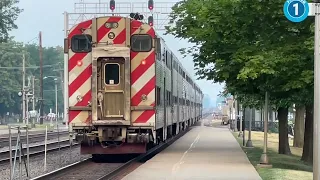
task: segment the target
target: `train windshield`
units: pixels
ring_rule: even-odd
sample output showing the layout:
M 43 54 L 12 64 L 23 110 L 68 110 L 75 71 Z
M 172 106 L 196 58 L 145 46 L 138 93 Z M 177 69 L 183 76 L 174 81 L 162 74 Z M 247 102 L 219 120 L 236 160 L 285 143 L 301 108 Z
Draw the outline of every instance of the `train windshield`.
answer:
M 71 42 L 71 47 L 72 51 L 76 53 L 85 52 L 91 52 L 92 48 L 91 44 L 92 38 L 92 36 L 90 35 L 76 35 L 72 37 Z
M 132 51 L 139 52 L 149 52 L 152 48 L 152 37 L 149 35 L 144 35 L 138 34 L 140 35 L 133 35 L 131 38 L 131 47 Z

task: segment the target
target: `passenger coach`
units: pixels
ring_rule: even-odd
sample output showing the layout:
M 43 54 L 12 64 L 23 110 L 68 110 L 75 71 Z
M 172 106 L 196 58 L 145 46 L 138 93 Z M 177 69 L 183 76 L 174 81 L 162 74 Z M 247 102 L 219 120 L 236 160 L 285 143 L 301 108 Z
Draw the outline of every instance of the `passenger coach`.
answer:
M 68 36 L 65 40 L 65 52 L 69 58 L 68 64 L 69 76 L 69 125 L 76 134 L 76 138 L 81 144 L 81 154 L 120 154 L 145 153 L 147 149 L 179 133 L 200 119 L 202 114 L 202 103 L 203 95 L 201 90 L 184 68 L 182 64 L 165 43 L 163 39 L 156 34 L 153 27 L 134 18 L 112 16 L 94 18 L 80 23 L 71 28 Z

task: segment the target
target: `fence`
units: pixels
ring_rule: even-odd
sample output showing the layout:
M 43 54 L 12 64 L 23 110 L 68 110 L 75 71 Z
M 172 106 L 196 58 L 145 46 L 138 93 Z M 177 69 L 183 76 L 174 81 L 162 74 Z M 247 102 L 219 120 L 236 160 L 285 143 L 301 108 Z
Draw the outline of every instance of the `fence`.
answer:
M 259 131 L 263 132 L 264 130 L 264 121 L 252 121 L 251 124 L 251 130 L 254 131 Z M 268 122 L 268 132 L 271 133 L 279 133 L 279 123 L 277 122 Z M 245 130 L 249 130 L 249 121 L 244 121 L 244 119 L 242 125 Z M 292 125 L 288 125 L 288 133 L 292 135 L 294 134 L 293 130 L 294 126 Z M 238 120 L 237 123 L 237 128 L 239 131 L 240 127 L 240 120 Z

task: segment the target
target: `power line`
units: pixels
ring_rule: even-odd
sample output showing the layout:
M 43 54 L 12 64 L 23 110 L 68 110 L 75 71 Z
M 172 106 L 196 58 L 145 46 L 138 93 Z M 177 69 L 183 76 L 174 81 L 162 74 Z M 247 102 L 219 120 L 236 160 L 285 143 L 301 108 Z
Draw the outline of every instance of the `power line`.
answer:
M 26 42 L 28 43 L 25 44 L 29 44 L 31 41 L 38 40 L 39 37 L 35 36 L 34 38 Z
M 14 69 L 12 70 L 18 69 L 22 69 L 22 67 L 16 67 L 18 66 L 14 67 L 1 67 L 0 65 L 0 69 Z M 32 66 L 28 67 L 25 67 L 25 69 L 37 69 L 41 67 L 39 66 Z M 54 66 L 58 66 L 60 64 L 55 64 L 53 65 L 43 65 L 43 68 L 54 67 Z

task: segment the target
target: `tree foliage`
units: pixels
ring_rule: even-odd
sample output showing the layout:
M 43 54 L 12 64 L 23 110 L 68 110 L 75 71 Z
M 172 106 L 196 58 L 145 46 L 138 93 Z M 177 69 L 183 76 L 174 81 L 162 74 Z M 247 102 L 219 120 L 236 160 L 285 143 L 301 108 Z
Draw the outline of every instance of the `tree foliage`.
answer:
M 173 35 L 178 38 L 188 39 L 194 46 L 187 49 L 181 49 L 181 53 L 192 55 L 194 59 L 195 65 L 199 78 L 221 83 L 225 82 L 228 93 L 235 95 L 247 106 L 259 108 L 264 100 L 265 91 L 269 92 L 271 105 L 283 112 L 282 119 L 283 123 L 281 127 L 285 128 L 287 124 L 286 112 L 293 103 L 302 104 L 311 104 L 313 97 L 313 24 L 313 18 L 310 17 L 305 21 L 301 23 L 293 23 L 287 20 L 283 14 L 283 0 L 267 1 L 235 0 L 218 0 L 214 1 L 206 0 L 185 0 L 176 4 L 172 9 L 173 10 L 170 16 L 171 24 L 166 27 L 168 33 Z M 287 138 L 287 132 L 284 131 L 279 138 Z M 288 146 L 288 141 L 281 141 L 287 143 L 282 147 Z
M 225 82 L 229 92 L 233 94 L 253 94 L 260 100 L 266 90 L 271 93 L 271 98 L 276 104 L 288 106 L 298 97 L 299 91 L 303 91 L 307 87 L 311 88 L 313 81 L 313 54 L 310 48 L 311 43 L 308 44 L 308 38 L 312 37 L 311 26 L 312 20 L 297 24 L 289 22 L 283 15 L 282 9 L 283 5 L 283 1 L 256 1 L 242 0 L 238 1 L 232 0 L 219 0 L 215 1 L 197 0 L 188 0 L 177 3 L 173 8 L 171 16 L 172 26 L 167 27 L 167 32 L 179 38 L 184 38 L 197 45 L 180 51 L 191 54 L 194 58 L 197 73 L 201 78 L 218 82 Z M 282 100 L 278 101 L 280 95 Z
M 7 69 L 1 69 L 4 67 L 11 67 L 22 66 L 23 49 L 23 45 L 10 40 L 9 42 L 5 43 L 0 43 L 0 67 L 2 67 L 0 70 L 1 71 L 0 82 L 1 86 L 0 87 L 0 110 L 3 114 L 4 113 L 9 109 L 7 108 L 12 108 L 14 113 L 18 109 L 15 107 L 19 107 L 17 102 L 20 102 L 17 92 L 21 91 L 22 78 L 22 71 L 17 71 L 14 69 L 9 68 Z
M 22 11 L 23 10 L 16 6 L 19 2 L 19 0 L 1 0 L 0 3 L 0 42 L 6 42 L 9 38 L 9 33 L 11 30 L 19 28 L 16 26 L 15 21 L 18 17 L 18 16 Z
M 1 72 L 0 81 L 0 116 L 8 112 L 17 113 L 21 113 L 21 108 L 22 98 L 18 96 L 18 92 L 22 90 L 22 62 L 23 54 L 25 54 L 26 62 L 26 87 L 28 84 L 28 79 L 35 75 L 35 95 L 39 100 L 40 94 L 40 87 L 39 48 L 36 44 L 23 45 L 23 44 L 11 40 L 6 43 L 0 43 L 0 74 Z M 63 109 L 62 84 L 59 70 L 63 69 L 63 54 L 62 47 L 53 47 L 43 48 L 43 77 L 51 77 L 55 76 L 59 78 L 58 87 L 58 98 L 59 110 L 61 113 Z M 50 108 L 52 108 L 54 112 L 55 103 L 54 78 L 48 78 L 43 80 L 44 98 L 45 112 L 48 113 Z M 32 104 L 30 102 L 29 106 L 31 111 Z M 39 109 L 38 103 L 36 103 L 36 108 Z

